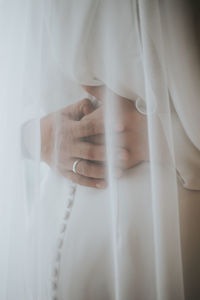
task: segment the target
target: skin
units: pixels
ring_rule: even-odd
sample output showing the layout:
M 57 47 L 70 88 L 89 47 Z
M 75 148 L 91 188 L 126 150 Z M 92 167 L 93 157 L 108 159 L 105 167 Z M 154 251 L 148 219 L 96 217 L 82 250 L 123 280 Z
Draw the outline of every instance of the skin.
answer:
M 148 161 L 149 159 L 148 141 L 147 126 L 147 120 L 145 115 L 143 115 L 136 110 L 134 102 L 126 98 L 120 96 L 116 94 L 104 86 L 105 87 L 97 87 L 83 86 L 84 89 L 89 93 L 102 101 L 102 106 L 96 110 L 97 118 L 99 120 L 103 117 L 101 110 L 105 111 L 104 109 L 106 98 L 113 98 L 117 108 L 115 112 L 117 114 L 117 118 L 114 130 L 112 130 L 116 132 L 116 147 L 120 147 L 121 149 L 125 149 L 129 152 L 126 160 L 120 160 L 117 162 L 122 170 L 128 169 L 144 161 Z M 104 136 L 98 135 L 99 136 L 90 137 L 88 141 L 99 143 L 101 144 L 104 143 Z
M 85 99 L 54 113 L 48 115 L 41 119 L 41 158 L 52 168 L 64 176 L 81 185 L 102 189 L 106 187 L 106 178 L 107 174 L 106 167 L 106 158 L 104 118 L 105 108 L 105 90 L 108 97 L 115 97 L 118 109 L 117 113 L 118 119 L 113 129 L 116 139 L 115 149 L 116 163 L 115 169 L 116 177 L 122 176 L 126 169 L 133 167 L 139 163 L 148 160 L 148 141 L 147 134 L 146 117 L 142 115 L 135 109 L 134 102 L 115 94 L 105 87 L 94 87 L 84 86 L 83 88 L 92 95 L 101 100 L 101 104 L 99 108 L 95 108 L 89 99 Z M 74 161 L 81 158 L 82 159 L 78 164 L 76 169 L 77 173 L 73 173 L 72 169 Z M 55 144 L 57 146 L 55 151 Z

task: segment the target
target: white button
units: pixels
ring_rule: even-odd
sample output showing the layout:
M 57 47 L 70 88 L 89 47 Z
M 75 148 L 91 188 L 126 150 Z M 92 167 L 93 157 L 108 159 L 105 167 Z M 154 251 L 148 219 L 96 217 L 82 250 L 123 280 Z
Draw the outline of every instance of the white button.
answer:
M 72 185 L 69 187 L 69 193 L 72 197 L 74 195 L 76 190 L 76 186 Z
M 156 106 L 155 102 L 153 102 L 147 106 L 145 101 L 141 98 L 139 96 L 136 100 L 136 103 L 135 103 L 137 111 L 144 115 L 153 114 L 156 110 Z
M 64 233 L 66 230 L 66 226 L 67 228 L 66 224 L 62 224 L 60 229 L 60 233 Z
M 59 273 L 59 271 L 57 267 L 54 268 L 53 276 L 57 278 Z
M 74 199 L 70 198 L 69 197 L 67 205 L 67 209 L 71 209 L 73 205 Z
M 70 216 L 71 211 L 70 213 L 70 211 L 66 211 L 65 215 L 64 216 L 64 220 L 67 220 Z

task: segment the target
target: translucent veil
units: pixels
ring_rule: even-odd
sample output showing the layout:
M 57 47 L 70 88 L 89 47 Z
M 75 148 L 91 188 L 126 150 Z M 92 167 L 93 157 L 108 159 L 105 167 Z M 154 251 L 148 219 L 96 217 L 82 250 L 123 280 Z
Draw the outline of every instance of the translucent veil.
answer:
M 147 299 L 158 300 L 184 299 L 184 291 L 179 209 L 179 189 L 200 189 L 194 173 L 186 172 L 176 154 L 175 134 L 186 136 L 197 157 L 200 146 L 195 127 L 198 123 L 198 114 L 194 113 L 193 120 L 189 122 L 183 108 L 185 104 L 183 95 L 172 81 L 176 78 L 177 70 L 174 64 L 178 49 L 176 40 L 179 28 L 188 21 L 185 7 L 178 1 L 107 1 L 81 1 L 19 0 L 19 1 L 0 1 L 0 66 L 0 136 L 2 143 L 0 150 L 1 255 L 0 259 L 1 299 L 31 299 L 35 300 L 58 299 L 80 300 L 89 299 L 143 300 Z M 84 98 L 90 98 L 96 111 L 102 105 L 105 138 L 102 142 L 106 149 L 107 189 L 101 190 L 80 186 L 59 172 L 60 134 L 63 129 L 63 114 L 56 113 Z M 120 121 L 123 100 L 146 119 L 149 157 L 124 171 L 121 177 L 116 179 L 115 172 L 117 160 L 116 145 L 126 148 L 121 135 L 112 130 Z M 51 113 L 54 141 L 50 164 L 42 162 L 40 120 Z M 180 25 L 176 19 L 177 32 L 172 30 L 176 8 L 181 5 Z M 185 90 L 199 91 L 198 85 L 190 81 Z M 187 81 L 179 77 L 177 86 Z M 195 94 L 190 93 L 191 103 L 195 101 Z M 78 125 L 82 117 L 72 120 Z M 197 77 L 200 71 L 196 68 L 195 73 Z
M 39 115 L 40 80 L 42 51 L 42 40 L 44 16 L 44 5 L 43 1 L 9 1 L 0 1 L 0 21 L 1 25 L 0 34 L 0 63 L 1 67 L 0 76 L 1 78 L 0 99 L 1 141 L 1 156 L 0 160 L 1 168 L 0 174 L 1 182 L 0 192 L 1 218 L 1 256 L 0 260 L 1 270 L 0 274 L 1 282 L 0 295 L 1 299 L 32 299 L 30 287 L 27 283 L 27 235 L 30 229 L 30 225 L 31 203 L 37 199 L 39 194 L 39 181 L 38 177 L 39 171 L 40 152 Z M 35 120 L 31 137 L 33 149 L 33 162 L 31 182 L 26 174 L 22 149 L 23 142 L 21 129 L 23 124 L 31 120 Z M 28 196 L 26 186 L 31 186 L 31 197 Z

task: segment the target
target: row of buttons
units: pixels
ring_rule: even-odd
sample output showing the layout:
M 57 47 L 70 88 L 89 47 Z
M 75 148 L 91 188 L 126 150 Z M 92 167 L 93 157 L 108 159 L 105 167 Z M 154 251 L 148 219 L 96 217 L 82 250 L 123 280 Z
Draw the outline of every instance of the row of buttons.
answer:
M 60 265 L 62 253 L 62 249 L 66 232 L 68 224 L 69 219 L 71 214 L 75 198 L 76 186 L 76 184 L 72 183 L 71 183 L 70 187 L 69 196 L 67 199 L 66 203 L 66 207 L 64 213 L 64 214 L 60 228 L 58 241 L 57 244 L 55 260 L 55 263 L 52 275 L 52 300 L 58 300 L 58 296 L 57 294 L 59 275 L 60 269 Z

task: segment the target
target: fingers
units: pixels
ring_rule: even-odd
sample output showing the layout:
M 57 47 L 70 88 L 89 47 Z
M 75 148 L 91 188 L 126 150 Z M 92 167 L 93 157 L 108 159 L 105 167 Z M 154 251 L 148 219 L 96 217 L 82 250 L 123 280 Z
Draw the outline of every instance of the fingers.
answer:
M 74 182 L 80 185 L 81 185 L 94 188 L 102 189 L 106 188 L 106 184 L 105 180 L 99 179 L 95 179 L 86 177 L 76 173 L 76 174 L 72 171 L 62 171 L 62 175 L 68 178 Z
M 132 134 L 130 131 L 122 132 L 123 130 L 123 125 L 119 125 L 118 129 L 118 133 L 116 129 L 116 131 L 117 133 L 114 132 L 112 136 L 113 138 L 113 145 L 116 146 L 123 148 L 127 148 L 127 145 L 133 140 L 132 135 Z M 106 143 L 106 140 L 105 135 L 101 134 L 99 135 L 90 136 L 85 138 L 84 137 L 84 141 L 86 141 L 90 143 L 102 145 Z
M 69 106 L 68 106 L 62 110 L 62 114 L 67 115 L 67 117 L 71 120 L 79 120 L 86 115 L 87 115 L 94 111 L 95 109 L 92 103 L 89 99 L 86 98 L 76 103 Z
M 92 113 L 82 118 L 79 122 L 75 121 L 73 123 L 71 127 L 71 133 L 74 138 L 81 138 L 91 136 L 93 135 L 104 134 L 104 120 L 102 114 L 102 109 L 100 108 L 98 109 Z
M 69 156 L 67 157 L 77 157 L 83 159 L 99 162 L 104 162 L 107 160 L 107 156 L 106 149 L 105 145 L 99 145 L 86 142 L 78 141 L 77 140 L 76 145 L 76 146 L 71 149 L 70 152 L 65 154 Z M 113 149 L 113 156 L 119 161 L 126 161 L 130 158 L 129 156 L 129 152 L 127 149 L 121 148 L 117 147 L 119 148 Z
M 71 164 L 71 169 L 68 170 L 60 169 L 60 173 L 64 176 L 70 179 L 76 183 L 85 186 L 93 187 L 102 189 L 106 187 L 107 183 L 106 182 L 107 173 L 106 166 L 102 164 L 99 164 L 92 162 L 84 160 L 80 160 L 77 165 L 76 169 L 76 173 L 70 170 L 73 168 L 73 164 L 76 159 L 75 158 L 71 161 L 70 166 Z M 119 169 L 115 169 L 115 177 L 118 178 L 122 176 L 123 172 Z
M 105 165 L 92 162 L 84 160 L 81 160 L 78 164 L 76 170 L 76 171 L 78 174 L 86 177 L 102 179 L 106 179 L 107 177 L 107 169 Z M 117 167 L 114 171 L 115 177 L 117 178 L 121 177 L 123 171 L 118 168 Z
M 73 155 L 73 157 L 80 157 L 78 158 L 94 161 L 100 161 L 102 162 L 106 160 L 106 151 L 105 146 L 92 144 L 87 142 L 81 142 L 81 141 L 76 143 L 76 147 L 74 147 L 73 153 L 70 155 Z

